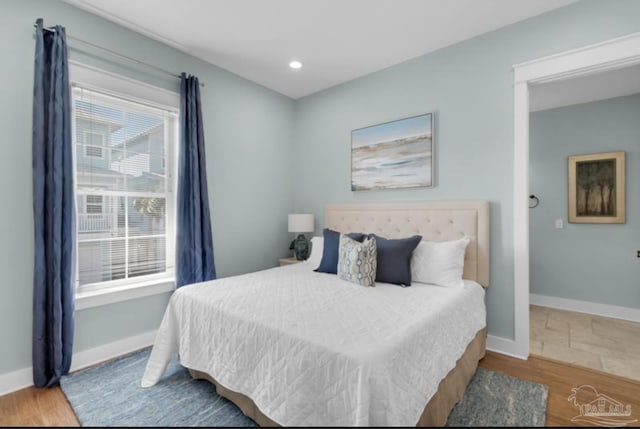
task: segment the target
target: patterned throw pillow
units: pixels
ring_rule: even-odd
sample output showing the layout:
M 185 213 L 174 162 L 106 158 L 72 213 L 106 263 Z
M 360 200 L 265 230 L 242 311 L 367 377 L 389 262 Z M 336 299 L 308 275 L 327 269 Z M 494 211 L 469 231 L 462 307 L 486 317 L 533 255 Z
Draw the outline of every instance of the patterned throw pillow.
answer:
M 361 242 L 354 240 L 341 233 L 339 241 L 339 250 L 337 272 L 339 278 L 365 286 L 375 286 L 376 271 L 377 265 L 377 250 L 375 238 L 369 238 Z

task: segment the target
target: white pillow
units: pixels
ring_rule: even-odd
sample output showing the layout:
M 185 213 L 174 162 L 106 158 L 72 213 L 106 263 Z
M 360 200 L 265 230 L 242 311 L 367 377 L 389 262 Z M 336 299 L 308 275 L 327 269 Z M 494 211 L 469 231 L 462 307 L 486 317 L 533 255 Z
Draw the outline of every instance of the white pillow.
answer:
M 321 263 L 323 252 L 323 242 L 324 238 L 321 236 L 314 236 L 311 240 L 311 252 L 309 257 L 306 262 L 311 265 L 312 269 L 317 269 Z
M 471 239 L 466 236 L 460 239 L 452 241 L 437 242 L 431 241 L 421 241 L 413 252 L 411 262 L 411 270 L 412 282 L 425 283 L 449 287 L 463 287 L 462 277 L 463 273 L 465 250 Z

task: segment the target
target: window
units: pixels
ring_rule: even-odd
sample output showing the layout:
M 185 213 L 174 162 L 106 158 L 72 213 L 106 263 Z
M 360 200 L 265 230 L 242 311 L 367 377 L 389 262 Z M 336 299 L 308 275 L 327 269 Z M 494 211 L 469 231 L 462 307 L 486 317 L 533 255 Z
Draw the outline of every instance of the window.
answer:
M 99 195 L 86 195 L 85 198 L 86 203 L 85 206 L 85 212 L 88 214 L 98 214 L 103 212 L 103 196 Z
M 140 284 L 147 281 L 173 278 L 174 232 L 173 222 L 175 206 L 172 168 L 175 164 L 174 160 L 177 136 L 177 110 L 160 106 L 150 101 L 120 95 L 113 92 L 74 82 L 72 91 L 73 107 L 75 182 L 77 213 L 77 291 L 82 292 L 107 288 Z
M 84 131 L 85 156 L 90 157 L 95 157 L 102 158 L 103 156 L 104 134 L 98 132 L 88 131 Z

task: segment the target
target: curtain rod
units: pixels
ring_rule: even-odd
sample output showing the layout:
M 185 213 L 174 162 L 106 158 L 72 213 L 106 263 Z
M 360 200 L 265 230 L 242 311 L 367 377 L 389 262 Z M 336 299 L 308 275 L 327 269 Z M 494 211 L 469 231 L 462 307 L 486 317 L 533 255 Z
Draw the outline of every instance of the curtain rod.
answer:
M 139 60 L 114 51 L 110 49 L 103 47 L 87 41 L 73 36 L 67 35 L 67 38 L 73 40 L 103 51 L 115 56 L 121 58 L 137 63 L 156 70 L 173 77 L 180 79 L 181 75 L 175 73 L 167 70 L 155 65 L 144 62 Z M 51 32 L 55 32 L 55 30 L 50 28 L 43 27 L 43 30 Z M 202 82 L 198 82 L 200 86 L 203 87 L 206 85 Z M 37 23 L 34 23 L 34 27 L 38 28 L 37 27 Z

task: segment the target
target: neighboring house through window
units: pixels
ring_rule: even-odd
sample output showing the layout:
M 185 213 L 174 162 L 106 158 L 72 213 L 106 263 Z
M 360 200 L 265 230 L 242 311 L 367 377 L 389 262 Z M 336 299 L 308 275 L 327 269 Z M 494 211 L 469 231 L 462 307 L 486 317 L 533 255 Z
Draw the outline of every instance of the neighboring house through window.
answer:
M 116 287 L 137 287 L 143 282 L 161 281 L 174 278 L 174 224 L 175 199 L 173 193 L 175 176 L 173 172 L 177 143 L 177 107 L 160 104 L 154 101 L 121 93 L 109 86 L 100 88 L 74 80 L 72 87 L 75 160 L 75 183 L 77 214 L 77 289 L 79 293 Z M 152 87 L 141 84 L 146 92 L 153 91 Z

